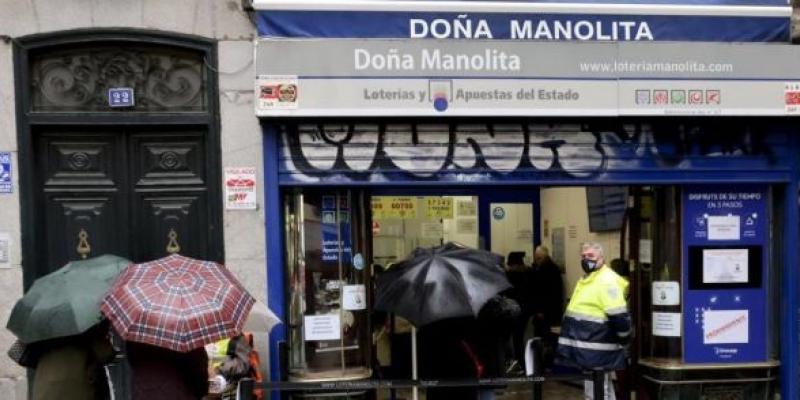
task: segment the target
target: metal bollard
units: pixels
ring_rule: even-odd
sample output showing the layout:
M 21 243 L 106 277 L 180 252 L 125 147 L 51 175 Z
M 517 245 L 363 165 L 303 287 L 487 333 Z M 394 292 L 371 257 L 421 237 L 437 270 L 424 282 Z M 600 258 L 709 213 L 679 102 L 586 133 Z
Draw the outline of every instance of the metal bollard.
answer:
M 528 341 L 526 348 L 526 370 L 526 375 L 538 378 L 542 378 L 544 369 L 542 364 L 543 360 L 542 355 L 543 348 L 542 339 L 539 337 L 534 337 Z M 535 380 L 532 384 L 532 396 L 533 400 L 543 400 L 543 382 L 540 380 Z M 529 365 L 529 360 L 532 365 Z

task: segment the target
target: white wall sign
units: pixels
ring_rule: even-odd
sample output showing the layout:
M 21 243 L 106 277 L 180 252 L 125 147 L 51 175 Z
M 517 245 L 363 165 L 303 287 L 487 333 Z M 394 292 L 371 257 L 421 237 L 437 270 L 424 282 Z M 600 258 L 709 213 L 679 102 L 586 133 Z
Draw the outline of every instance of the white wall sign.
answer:
M 0 152 L 0 193 L 13 193 L 13 187 L 11 169 L 11 152 Z
M 673 281 L 654 281 L 652 284 L 652 301 L 653 305 L 680 305 L 680 287 L 679 282 Z
M 310 341 L 339 340 L 341 336 L 341 323 L 339 314 L 328 314 L 324 315 L 310 315 L 304 316 L 304 328 L 305 340 Z
M 410 40 L 383 39 L 355 40 L 348 38 L 304 39 L 263 38 L 256 42 L 256 115 L 261 116 L 534 116 L 711 115 L 798 115 L 800 71 L 791 68 L 800 55 L 798 46 L 766 46 L 762 44 L 720 43 L 646 43 L 614 42 L 577 43 L 506 40 Z M 769 65 L 757 61 L 770 59 Z M 308 62 L 309 58 L 325 62 Z
M 342 287 L 343 295 L 343 308 L 346 310 L 362 310 L 366 309 L 366 291 L 364 285 L 346 285 Z
M 255 210 L 257 206 L 256 181 L 256 167 L 227 167 L 225 170 L 225 208 L 228 210 Z
M 748 282 L 748 249 L 705 249 L 703 252 L 703 283 L 744 283 Z
M 735 215 L 730 215 L 728 216 L 709 216 L 707 221 L 708 227 L 708 240 L 740 240 L 740 217 Z
M 749 343 L 749 310 L 708 310 L 703 313 L 703 344 L 724 344 L 745 343 Z
M 652 312 L 653 336 L 672 337 L 681 337 L 681 313 L 676 313 Z

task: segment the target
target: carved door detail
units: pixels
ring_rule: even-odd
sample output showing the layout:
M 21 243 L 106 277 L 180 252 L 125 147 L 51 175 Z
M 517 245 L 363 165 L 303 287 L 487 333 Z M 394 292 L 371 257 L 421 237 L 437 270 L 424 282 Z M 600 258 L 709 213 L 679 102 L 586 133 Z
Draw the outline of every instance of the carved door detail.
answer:
M 52 271 L 69 261 L 110 253 L 126 257 L 138 262 L 155 259 L 173 253 L 204 259 L 215 259 L 222 244 L 212 241 L 219 217 L 209 207 L 209 186 L 207 160 L 207 135 L 203 128 L 155 129 L 102 127 L 81 129 L 59 128 L 42 128 L 35 132 L 35 219 L 39 234 L 37 247 L 41 249 L 39 264 Z

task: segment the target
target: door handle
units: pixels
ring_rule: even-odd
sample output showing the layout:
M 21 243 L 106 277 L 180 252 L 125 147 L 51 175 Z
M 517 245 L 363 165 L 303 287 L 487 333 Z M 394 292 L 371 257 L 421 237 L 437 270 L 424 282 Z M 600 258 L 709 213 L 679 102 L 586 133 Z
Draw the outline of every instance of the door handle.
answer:
M 78 239 L 78 244 L 76 250 L 79 256 L 83 259 L 87 258 L 91 251 L 91 247 L 88 241 L 89 236 L 85 229 L 82 228 L 77 235 Z
M 170 230 L 167 236 L 169 240 L 166 249 L 167 253 L 171 254 L 180 253 L 181 248 L 177 240 L 178 235 L 174 228 L 170 228 Z

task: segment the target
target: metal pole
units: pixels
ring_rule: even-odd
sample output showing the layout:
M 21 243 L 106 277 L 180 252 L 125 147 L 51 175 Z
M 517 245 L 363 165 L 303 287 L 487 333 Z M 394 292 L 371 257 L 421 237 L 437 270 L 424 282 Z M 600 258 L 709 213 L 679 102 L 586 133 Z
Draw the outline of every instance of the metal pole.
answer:
M 604 385 L 605 381 L 605 371 L 592 371 L 593 387 L 593 399 L 595 400 L 604 399 L 605 389 Z
M 531 352 L 530 358 L 531 366 L 526 365 L 526 372 L 529 371 L 534 378 L 541 378 L 543 375 L 542 354 L 542 341 L 540 337 L 535 337 L 528 342 L 529 351 Z M 533 400 L 543 400 L 543 382 L 539 380 L 535 380 L 532 384 L 532 394 Z
M 417 348 L 417 330 L 416 326 L 412 326 L 412 378 L 414 381 L 418 381 Z M 418 400 L 418 396 L 419 388 L 415 385 L 412 390 L 412 400 Z
M 254 384 L 253 379 L 248 378 L 244 378 L 239 381 L 238 386 L 238 394 L 237 398 L 240 400 L 250 400 L 253 398 Z

